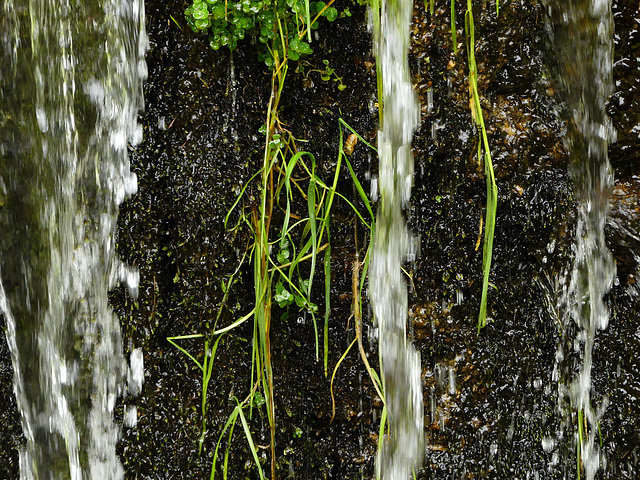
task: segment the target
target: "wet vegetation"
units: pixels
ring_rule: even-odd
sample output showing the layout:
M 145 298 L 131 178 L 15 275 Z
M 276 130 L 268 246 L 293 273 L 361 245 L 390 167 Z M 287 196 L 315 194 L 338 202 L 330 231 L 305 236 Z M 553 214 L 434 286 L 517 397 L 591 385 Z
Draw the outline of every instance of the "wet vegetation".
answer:
M 366 292 L 366 275 L 352 269 L 365 263 L 371 216 L 358 185 L 367 193 L 378 164 L 373 148 L 378 124 L 376 69 L 363 5 L 340 5 L 334 22 L 320 21 L 316 30 L 287 30 L 284 46 L 261 41 L 241 3 L 227 41 L 216 25 L 197 24 L 195 4 L 148 1 L 146 6 L 151 48 L 148 54 L 149 80 L 145 90 L 144 143 L 131 152 L 132 168 L 138 175 L 139 191 L 121 208 L 118 248 L 123 259 L 140 269 L 139 297 L 131 300 L 123 287 L 112 293 L 112 304 L 121 321 L 127 353 L 140 346 L 145 354 L 145 384 L 137 400 L 138 424 L 124 428 L 120 451 L 127 478 L 210 478 L 215 458 L 218 478 L 261 478 L 340 479 L 373 478 L 383 404 L 360 353 L 349 347 L 360 338 L 372 371 L 378 368 L 374 331 L 364 293 L 354 309 L 356 291 Z M 576 369 L 578 359 L 570 344 L 563 347 L 568 356 L 560 365 L 555 354 L 563 338 L 560 295 L 571 267 L 576 204 L 563 137 L 562 105 L 551 75 L 543 5 L 529 1 L 477 2 L 468 1 L 415 3 L 410 64 L 423 111 L 414 142 L 415 181 L 408 223 L 421 242 L 419 259 L 406 266 L 410 295 L 411 338 L 422 355 L 427 452 L 417 478 L 532 478 L 577 478 L 573 432 L 578 420 L 558 402 L 558 368 Z M 616 179 L 606 237 L 617 263 L 617 281 L 606 299 L 612 315 L 608 329 L 598 333 L 594 354 L 593 400 L 610 399 L 600 428 L 607 467 L 597 478 L 635 478 L 640 450 L 640 361 L 638 268 L 640 264 L 639 92 L 638 68 L 640 7 L 630 0 L 614 1 L 616 90 L 607 107 L 618 134 L 610 152 Z M 17 478 L 18 423 L 11 394 L 10 359 L 2 342 L 3 407 L 0 477 Z M 478 164 L 478 148 L 491 155 L 497 191 L 491 268 L 483 271 L 488 209 L 485 164 Z M 475 55 L 471 61 L 468 48 L 468 6 L 473 12 Z M 305 55 L 292 63 L 290 33 L 295 32 Z M 486 288 L 487 327 L 477 332 L 478 314 Z M 295 18 L 308 25 L 306 9 L 287 4 Z M 362 137 L 355 143 L 340 118 Z M 563 427 L 564 416 L 572 417 L 573 428 Z M 314 268 L 306 255 L 317 252 Z M 189 24 L 208 33 L 195 35 Z M 215 2 L 197 8 L 221 8 Z

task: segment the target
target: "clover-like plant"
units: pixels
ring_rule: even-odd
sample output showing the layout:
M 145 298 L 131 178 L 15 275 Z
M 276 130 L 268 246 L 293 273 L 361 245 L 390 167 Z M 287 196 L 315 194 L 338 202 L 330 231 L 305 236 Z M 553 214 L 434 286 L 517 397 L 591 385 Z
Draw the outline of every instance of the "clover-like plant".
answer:
M 262 46 L 259 53 L 260 59 L 271 68 L 285 58 L 294 61 L 305 55 L 312 54 L 310 31 L 318 27 L 317 18 L 324 17 L 329 21 L 334 21 L 339 15 L 337 9 L 321 1 L 295 0 L 196 0 L 184 11 L 188 25 L 196 32 L 208 33 L 209 44 L 215 51 L 226 45 L 231 51 L 236 49 L 238 42 L 248 35 L 257 38 Z

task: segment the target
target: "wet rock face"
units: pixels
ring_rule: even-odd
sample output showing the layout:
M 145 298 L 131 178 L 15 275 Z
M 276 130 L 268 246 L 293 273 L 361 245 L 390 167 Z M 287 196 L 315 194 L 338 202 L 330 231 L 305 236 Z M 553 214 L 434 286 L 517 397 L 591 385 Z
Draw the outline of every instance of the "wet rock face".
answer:
M 550 71 L 551 65 L 544 28 L 544 11 L 540 5 L 515 3 L 502 7 L 498 21 L 492 8 L 474 10 L 481 101 L 489 134 L 500 195 L 491 282 L 496 286 L 489 298 L 492 321 L 477 337 L 474 330 L 481 279 L 480 219 L 486 198 L 484 180 L 476 162 L 477 142 L 469 113 L 465 51 L 453 54 L 448 9 L 440 5 L 433 18 L 418 12 L 414 30 L 414 71 L 423 106 L 422 126 L 415 139 L 416 171 L 413 206 L 410 219 L 421 244 L 421 258 L 413 267 L 412 285 L 416 286 L 416 304 L 411 314 L 415 340 L 422 350 L 425 381 L 425 418 L 432 451 L 427 453 L 426 479 L 449 475 L 481 475 L 498 478 L 521 471 L 514 448 L 533 453 L 528 460 L 541 478 L 553 478 L 561 472 L 571 472 L 572 443 L 553 440 L 561 414 L 557 406 L 558 384 L 551 375 L 556 363 L 555 352 L 561 340 L 558 300 L 571 261 L 575 219 L 573 187 L 563 140 L 563 116 Z M 637 378 L 637 363 L 628 360 L 610 361 L 611 356 L 627 358 L 614 341 L 615 331 L 635 331 L 637 250 L 636 227 L 637 201 L 635 179 L 628 179 L 634 165 L 637 136 L 630 133 L 637 121 L 625 106 L 638 100 L 635 78 L 624 59 L 636 57 L 629 42 L 637 33 L 638 6 L 619 1 L 613 6 L 616 23 L 616 92 L 610 99 L 609 112 L 621 133 L 610 151 L 617 181 L 613 194 L 608 242 L 618 260 L 618 286 L 609 294 L 610 307 L 621 322 L 601 334 L 601 349 L 595 353 L 602 370 L 594 369 L 595 400 L 611 394 L 635 410 L 635 394 L 628 392 L 630 378 Z M 606 449 L 610 468 L 605 478 L 615 478 L 630 466 L 614 464 L 618 454 L 629 455 L 629 433 L 613 432 L 636 422 L 617 416 L 618 406 L 606 415 L 612 441 Z M 611 368 L 619 372 L 617 381 L 611 381 Z M 465 42 L 459 27 L 458 43 Z M 462 6 L 456 10 L 461 19 Z
M 640 16 L 637 5 L 633 2 L 628 0 L 622 0 L 614 3 L 613 9 L 615 26 L 614 70 L 615 92 L 609 100 L 608 113 L 615 124 L 618 141 L 612 145 L 610 152 L 611 161 L 616 171 L 616 176 L 622 179 L 638 173 L 638 144 L 640 137 L 640 118 L 638 111 L 640 96 L 640 77 L 638 73 L 638 58 L 640 54 L 640 45 L 638 27 Z
M 415 5 L 410 62 L 422 107 L 421 126 L 414 139 L 415 181 L 408 221 L 420 244 L 420 257 L 408 266 L 413 339 L 423 360 L 426 450 L 424 466 L 417 478 L 523 478 L 535 471 L 541 479 L 575 476 L 575 460 L 570 440 L 553 440 L 559 424 L 555 355 L 560 339 L 557 303 L 566 269 L 570 268 L 575 218 L 573 188 L 568 169 L 558 95 L 550 73 L 543 6 L 525 0 L 504 2 L 496 18 L 494 2 L 474 2 L 479 89 L 500 191 L 489 304 L 490 324 L 478 335 L 475 328 L 480 297 L 482 252 L 478 244 L 487 192 L 483 172 L 477 161 L 477 133 L 470 117 L 464 26 L 466 2 L 456 1 L 458 54 L 452 52 L 449 2 L 438 2 L 432 17 L 420 2 Z M 143 144 L 132 152 L 132 168 L 139 178 L 139 192 L 120 209 L 119 251 L 128 263 L 140 268 L 140 294 L 135 303 L 119 288 L 111 300 L 122 321 L 126 350 L 141 346 L 145 353 L 145 384 L 137 400 L 138 426 L 124 429 L 120 452 L 129 478 L 207 478 L 220 431 L 232 409 L 232 396 L 247 395 L 251 376 L 251 321 L 221 344 L 209 390 L 208 431 L 199 456 L 201 377 L 199 368 L 167 342 L 166 337 L 211 331 L 220 307 L 225 325 L 251 310 L 253 298 L 252 267 L 246 262 L 224 307 L 222 281 L 235 270 L 251 239 L 246 229 L 233 236 L 223 230 L 226 213 L 261 162 L 262 137 L 258 134 L 269 97 L 269 77 L 249 41 L 233 54 L 234 78 L 230 72 L 231 60 L 227 51 L 213 52 L 183 24 L 181 3 L 146 1 L 150 47 Z M 607 298 L 612 313 L 609 329 L 599 333 L 594 351 L 594 400 L 609 396 L 610 403 L 601 426 L 608 467 L 602 478 L 633 478 L 637 467 L 640 395 L 638 266 L 640 262 L 638 159 L 640 95 L 637 63 L 640 10 L 635 0 L 618 0 L 613 6 L 616 25 L 614 78 L 617 87 L 607 106 L 619 139 L 609 148 L 616 181 L 606 239 L 618 263 L 618 281 Z M 335 377 L 336 418 L 332 424 L 329 382 L 316 358 L 312 320 L 292 310 L 287 320 L 278 309 L 272 327 L 276 392 L 278 471 L 281 478 L 373 478 L 381 406 L 358 355 L 350 352 Z M 376 137 L 375 79 L 363 9 L 353 5 L 352 14 L 318 30 L 314 54 L 299 71 L 290 73 L 282 104 L 282 119 L 318 160 L 321 177 L 328 179 L 335 167 L 340 116 L 370 140 Z M 332 306 L 329 343 L 331 369 L 354 338 L 351 304 L 351 262 L 367 240 L 361 226 L 354 238 L 354 215 L 345 202 L 336 201 L 332 227 Z M 4 424 L 0 453 L 0 478 L 17 478 L 16 432 L 19 423 L 12 402 L 8 353 L 2 348 Z M 229 460 L 233 478 L 257 478 L 243 433 L 237 427 Z M 363 185 L 378 163 L 360 142 L 350 158 Z M 257 444 L 268 443 L 267 414 L 259 408 L 250 423 Z M 342 92 L 318 73 L 326 58 L 347 86 Z M 357 198 L 347 173 L 339 177 L 339 190 L 352 201 Z M 180 344 L 200 360 L 203 342 L 193 339 Z M 375 342 L 364 335 L 370 362 L 377 369 Z M 246 198 L 257 198 L 257 188 L 249 187 Z M 370 318 L 365 318 L 365 331 L 375 332 Z

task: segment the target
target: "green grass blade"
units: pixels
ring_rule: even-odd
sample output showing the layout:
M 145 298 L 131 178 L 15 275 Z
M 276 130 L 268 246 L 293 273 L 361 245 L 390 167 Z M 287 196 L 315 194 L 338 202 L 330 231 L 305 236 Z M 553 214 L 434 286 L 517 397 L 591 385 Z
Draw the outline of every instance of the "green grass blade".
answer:
M 218 451 L 222 442 L 222 440 L 225 434 L 230 427 L 233 428 L 237 419 L 238 413 L 238 407 L 236 407 L 228 418 L 222 431 L 220 434 L 214 453 L 211 471 L 210 480 L 215 480 L 216 465 L 218 456 Z
M 262 173 L 263 169 L 264 168 L 260 168 L 245 184 L 237 198 L 227 213 L 225 217 L 224 222 L 225 229 L 229 230 L 228 225 L 227 227 L 228 221 L 230 216 L 237 206 L 243 197 L 244 193 L 246 189 L 257 176 Z
M 579 407 L 578 412 L 578 428 L 577 451 L 577 476 L 578 480 L 580 480 L 581 476 L 581 448 L 584 441 L 583 416 L 583 409 Z
M 186 355 L 197 365 L 200 370 L 204 372 L 204 368 L 202 364 L 198 361 L 188 352 L 183 348 L 177 344 L 174 340 L 183 340 L 197 338 L 201 338 L 204 336 L 201 334 L 193 334 L 191 335 L 179 336 L 171 337 L 167 337 L 167 341 L 168 341 L 180 351 Z
M 182 30 L 182 28 L 175 18 L 171 15 L 169 15 L 172 21 L 177 25 L 180 30 L 181 32 Z
M 369 199 L 362 186 L 357 178 L 354 170 L 349 161 L 345 157 L 345 162 L 348 168 L 351 175 L 352 180 L 356 189 L 366 208 L 369 213 L 372 220 L 375 218 Z M 369 228 L 371 228 L 363 219 L 363 221 Z
M 310 236 L 312 253 L 308 287 L 306 292 L 307 298 L 311 298 L 312 285 L 315 272 L 316 257 L 317 251 L 317 233 L 316 214 L 315 212 L 316 206 L 315 202 L 316 198 L 316 192 L 315 179 L 311 177 L 308 190 L 308 208 L 309 222 L 311 233 L 311 238 Z
M 387 422 L 387 408 L 386 403 L 383 407 L 380 422 L 379 434 L 377 451 L 381 453 L 383 448 L 384 442 L 384 433 Z M 376 469 L 376 480 L 381 480 L 381 473 L 380 468 L 377 464 Z
M 330 308 L 331 264 L 331 253 L 330 240 L 329 225 L 327 220 L 326 224 L 327 242 L 330 245 L 325 249 L 324 260 L 325 292 L 325 309 L 324 322 L 323 339 L 324 361 L 324 369 L 325 377 L 328 377 L 328 345 L 329 323 L 330 314 L 331 306 Z
M 368 197 L 357 177 L 353 168 L 345 154 L 344 157 L 353 182 L 357 192 L 365 205 L 370 215 L 372 220 L 376 218 L 375 217 Z M 349 125 L 341 118 L 339 119 L 340 129 L 340 153 L 342 157 L 343 152 L 342 147 L 343 147 L 342 138 L 342 126 L 343 126 L 356 135 L 359 140 L 377 153 L 377 149 L 367 142 Z M 372 228 L 368 225 L 367 223 L 368 228 Z M 354 210 L 358 211 L 354 207 Z
M 289 230 L 288 226 L 290 215 L 290 202 L 292 198 L 291 187 L 291 177 L 293 170 L 300 160 L 303 155 L 309 156 L 315 165 L 315 158 L 310 152 L 297 152 L 287 163 L 285 160 L 285 175 L 283 181 L 286 190 L 287 196 L 286 211 L 280 241 L 283 242 Z M 276 198 L 278 197 L 281 187 L 281 185 L 276 192 Z
M 255 461 L 261 480 L 265 478 L 262 470 L 255 445 L 253 441 L 251 433 L 244 415 L 240 404 L 236 398 L 236 400 L 238 403 L 238 412 L 250 449 Z
M 202 430 L 199 442 L 199 454 L 201 453 L 206 431 L 206 410 L 208 386 L 210 381 L 213 370 L 213 364 L 219 343 L 223 336 L 219 336 L 214 343 L 213 347 L 210 352 L 208 348 L 210 342 L 205 342 L 205 357 L 203 374 L 202 397 L 201 407 L 202 413 Z
M 370 148 L 375 152 L 377 153 L 377 149 L 363 138 L 360 134 L 347 123 L 344 119 L 340 118 L 339 119 L 339 123 L 350 131 L 357 136 L 358 140 L 366 145 Z
M 360 220 L 367 229 L 371 230 L 372 226 L 362 216 L 354 204 L 347 198 L 339 192 L 333 192 L 327 197 L 336 195 L 339 197 L 349 205 Z M 334 187 L 329 187 L 320 180 L 318 178 L 317 183 L 320 187 L 330 190 Z M 368 198 L 364 205 L 369 205 L 370 209 L 370 204 Z M 323 235 L 323 231 L 321 226 L 321 231 L 319 237 L 320 239 Z M 329 214 L 328 212 L 324 217 L 323 222 L 324 222 Z M 307 249 L 311 246 L 309 245 L 311 244 L 307 245 Z M 305 255 L 299 255 L 301 257 Z M 364 194 L 364 191 L 361 192 Z M 369 212 L 372 213 L 372 210 Z
M 371 235 L 366 255 L 364 260 L 360 282 L 359 292 L 361 298 L 363 294 L 363 290 L 367 276 L 371 255 L 372 248 L 374 237 L 375 229 L 375 224 L 374 224 L 374 229 L 371 230 Z
M 497 206 L 497 188 L 491 163 L 491 159 L 489 155 L 485 155 L 485 169 L 487 188 L 487 204 L 485 220 L 485 235 L 483 249 L 483 283 L 481 305 L 479 319 L 478 330 L 486 325 L 487 301 L 489 278 L 492 260 L 493 243 L 495 231 L 496 214 Z
M 455 0 L 451 0 L 451 34 L 454 54 L 457 54 L 457 36 L 456 25 L 455 4 Z
M 315 211 L 316 207 L 316 190 L 315 179 L 313 176 L 310 180 L 308 192 L 308 205 L 309 223 L 311 231 L 312 253 L 308 285 L 307 286 L 306 297 L 310 303 L 311 301 L 311 295 L 316 263 L 317 249 L 317 234 L 316 215 Z M 315 316 L 312 311 L 312 318 L 314 323 L 316 350 L 316 363 L 319 359 L 319 342 L 317 328 L 317 324 Z
M 256 311 L 256 310 L 255 306 L 248 314 L 242 317 L 234 322 L 230 325 L 226 327 L 216 330 L 212 333 L 215 335 L 219 335 L 227 332 L 235 328 L 243 323 L 254 315 Z

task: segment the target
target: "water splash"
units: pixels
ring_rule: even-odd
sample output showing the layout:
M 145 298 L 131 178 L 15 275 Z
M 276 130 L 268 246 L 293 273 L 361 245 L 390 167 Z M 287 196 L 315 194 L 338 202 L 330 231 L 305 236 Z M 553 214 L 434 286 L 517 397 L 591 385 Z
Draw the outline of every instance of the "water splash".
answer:
M 592 405 L 591 376 L 594 343 L 597 330 L 606 328 L 609 321 L 609 313 L 603 298 L 612 286 L 615 275 L 615 263 L 606 245 L 604 233 L 613 178 L 608 156 L 608 146 L 614 140 L 615 134 L 605 110 L 605 102 L 612 92 L 613 22 L 610 0 L 561 0 L 549 4 L 550 31 L 557 56 L 559 85 L 567 108 L 567 131 L 566 144 L 571 156 L 571 170 L 579 203 L 573 266 L 561 299 L 561 306 L 566 313 L 563 328 L 565 332 L 577 331 L 573 342 L 575 351 L 581 353 L 581 363 L 577 377 L 565 379 L 567 385 L 560 385 L 560 396 L 568 398 L 575 413 L 573 425 L 581 463 L 588 480 L 592 480 L 604 462 L 596 442 L 598 424 L 607 406 L 606 397 L 597 409 Z M 565 361 L 566 353 L 560 348 L 557 355 L 559 362 Z
M 14 371 L 14 388 L 27 444 L 20 452 L 21 479 L 123 479 L 123 469 L 114 451 L 120 428 L 112 421 L 116 398 L 124 393 L 123 383 L 130 370 L 123 355 L 119 321 L 108 306 L 107 293 L 117 282 L 125 282 L 135 296 L 139 274 L 119 261 L 115 253 L 115 236 L 118 205 L 137 190 L 137 178 L 130 170 L 126 142 L 138 143 L 143 135 L 136 121 L 142 102 L 142 79 L 147 75 L 143 56 L 148 43 L 144 28 L 144 4 L 137 0 L 91 0 L 79 4 L 65 0 L 2 1 L 0 27 L 3 34 L 0 55 L 0 179 L 3 214 L 0 231 L 0 310 L 5 318 Z M 139 386 L 139 363 L 137 353 L 132 392 Z
M 407 289 L 401 269 L 411 249 L 411 240 L 404 221 L 402 208 L 409 202 L 413 172 L 411 141 L 419 120 L 419 109 L 411 84 L 407 56 L 413 4 L 406 0 L 390 0 L 382 3 L 380 31 L 376 41 L 376 53 L 382 76 L 383 127 L 378 133 L 379 167 L 378 185 L 380 198 L 370 271 L 370 293 L 375 318 L 379 327 L 379 346 L 391 436 L 383 447 L 377 466 L 383 478 L 398 480 L 409 478 L 413 469 L 419 467 L 423 454 L 423 411 L 420 355 L 407 341 L 406 328 L 408 304 Z

